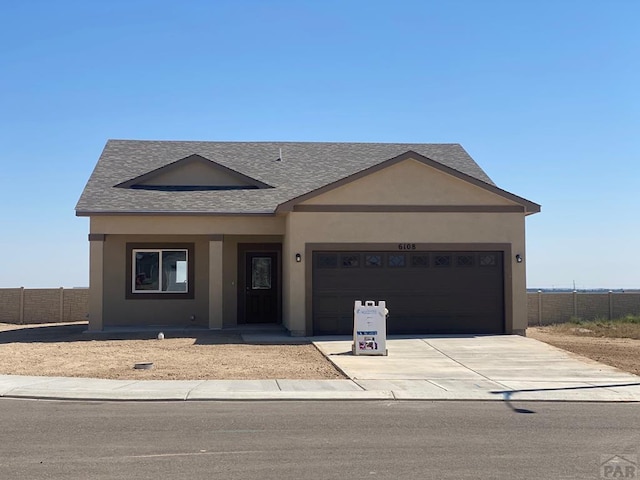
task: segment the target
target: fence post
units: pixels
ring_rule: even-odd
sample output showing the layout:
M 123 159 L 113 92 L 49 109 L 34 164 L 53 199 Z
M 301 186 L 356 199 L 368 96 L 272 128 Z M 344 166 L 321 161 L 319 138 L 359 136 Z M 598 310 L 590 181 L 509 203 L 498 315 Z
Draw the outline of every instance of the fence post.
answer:
M 575 289 L 573 292 L 573 314 L 574 318 L 578 319 L 578 315 L 577 296 L 577 292 Z
M 538 325 L 542 325 L 542 290 L 538 290 Z
M 608 293 L 609 301 L 609 315 L 608 319 L 611 320 L 613 319 L 613 291 L 611 290 L 610 289 Z
M 59 320 L 60 322 L 64 322 L 64 287 L 60 287 L 60 299 L 59 316 Z
M 19 324 L 24 324 L 24 287 L 20 287 L 20 298 L 19 319 Z

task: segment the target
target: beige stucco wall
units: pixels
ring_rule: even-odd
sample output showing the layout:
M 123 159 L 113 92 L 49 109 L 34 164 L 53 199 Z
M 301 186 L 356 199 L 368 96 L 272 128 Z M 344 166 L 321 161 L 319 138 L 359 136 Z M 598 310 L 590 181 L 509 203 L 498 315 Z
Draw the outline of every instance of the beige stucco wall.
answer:
M 306 298 L 305 284 L 311 260 L 306 254 L 302 263 L 295 263 L 295 253 L 305 252 L 307 243 L 385 243 L 394 244 L 405 243 L 428 244 L 434 248 L 437 244 L 446 244 L 450 249 L 452 244 L 510 244 L 513 255 L 505 258 L 505 281 L 510 283 L 513 299 L 512 312 L 505 312 L 513 321 L 511 331 L 522 331 L 527 325 L 526 280 L 525 269 L 526 265 L 524 215 L 516 213 L 311 213 L 290 213 L 287 219 L 286 239 L 283 252 L 284 272 L 284 322 L 292 332 L 299 334 L 307 331 L 306 316 Z M 517 264 L 513 257 L 517 253 L 522 254 L 525 259 L 523 263 Z
M 90 223 L 90 232 L 102 234 L 123 234 L 202 235 L 284 235 L 285 227 L 284 216 L 179 216 L 175 215 L 161 216 L 150 215 L 138 216 L 123 216 L 110 215 L 92 217 Z
M 142 185 L 160 185 L 167 186 L 190 185 L 188 186 L 199 185 L 236 186 L 242 186 L 247 184 L 247 182 L 238 177 L 224 171 L 200 162 L 193 162 L 191 163 L 183 164 L 178 168 L 160 173 L 147 180 L 140 183 Z
M 421 162 L 410 159 L 385 168 L 372 174 L 336 188 L 328 192 L 306 200 L 302 205 L 516 205 L 516 203 L 448 174 L 442 172 Z

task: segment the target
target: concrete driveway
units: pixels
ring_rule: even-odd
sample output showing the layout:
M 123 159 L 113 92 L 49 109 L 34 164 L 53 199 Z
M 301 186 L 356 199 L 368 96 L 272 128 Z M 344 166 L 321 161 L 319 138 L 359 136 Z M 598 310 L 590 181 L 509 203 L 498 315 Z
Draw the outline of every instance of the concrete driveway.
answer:
M 559 349 L 539 341 L 515 335 L 462 336 L 392 337 L 387 340 L 388 356 L 354 356 L 351 352 L 352 338 L 316 337 L 312 341 L 335 365 L 366 391 L 392 391 L 395 397 L 401 399 L 449 399 L 453 400 L 474 399 L 598 401 L 640 401 L 640 377 Z

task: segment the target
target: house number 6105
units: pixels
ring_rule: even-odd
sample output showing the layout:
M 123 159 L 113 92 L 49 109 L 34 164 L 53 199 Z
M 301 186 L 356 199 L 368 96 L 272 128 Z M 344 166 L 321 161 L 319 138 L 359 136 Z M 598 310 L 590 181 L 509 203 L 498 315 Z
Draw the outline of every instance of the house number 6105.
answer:
M 403 243 L 398 245 L 398 249 L 401 250 L 416 250 L 416 244 L 414 243 Z

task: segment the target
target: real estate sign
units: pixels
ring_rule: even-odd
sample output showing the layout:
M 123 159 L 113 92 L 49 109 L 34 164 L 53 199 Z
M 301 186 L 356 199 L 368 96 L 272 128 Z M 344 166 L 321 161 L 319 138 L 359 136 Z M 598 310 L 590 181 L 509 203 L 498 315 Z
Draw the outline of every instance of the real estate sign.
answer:
M 388 312 L 385 301 L 379 301 L 377 305 L 372 301 L 355 301 L 354 308 L 354 336 L 353 353 L 356 355 L 387 355 L 386 342 L 386 316 Z

